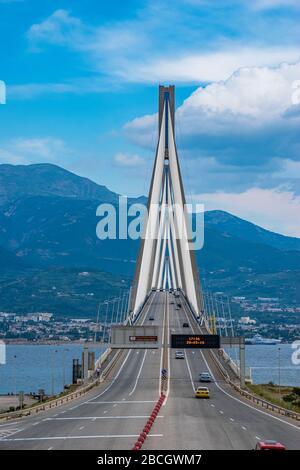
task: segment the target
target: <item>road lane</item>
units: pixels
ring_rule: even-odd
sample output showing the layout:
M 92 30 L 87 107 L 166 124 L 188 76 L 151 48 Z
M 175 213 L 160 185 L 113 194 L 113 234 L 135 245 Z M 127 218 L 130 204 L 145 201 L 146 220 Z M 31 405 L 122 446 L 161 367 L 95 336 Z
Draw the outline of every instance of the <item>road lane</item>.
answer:
M 96 389 L 82 400 L 66 407 L 57 408 L 55 412 L 49 413 L 34 423 L 32 418 L 22 419 L 22 425 L 26 422 L 25 428 L 16 435 L 12 435 L 5 440 L 0 441 L 0 449 L 10 448 L 23 449 L 35 449 L 51 447 L 55 449 L 130 449 L 143 427 L 158 397 L 158 388 L 160 371 L 159 366 L 159 350 L 129 350 L 123 352 L 118 369 L 114 372 L 114 376 L 110 383 L 98 391 Z M 165 293 L 153 293 L 149 302 L 151 307 L 146 306 L 139 323 L 155 323 L 159 325 L 160 335 L 162 330 L 162 318 L 161 311 L 164 305 Z M 155 321 L 150 322 L 149 317 L 155 315 Z

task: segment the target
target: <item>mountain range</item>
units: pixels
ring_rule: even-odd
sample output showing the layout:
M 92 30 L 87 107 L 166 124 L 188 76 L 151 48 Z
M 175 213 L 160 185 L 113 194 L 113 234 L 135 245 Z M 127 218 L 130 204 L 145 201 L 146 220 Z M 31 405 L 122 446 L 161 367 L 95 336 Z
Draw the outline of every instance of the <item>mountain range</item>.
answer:
M 5 165 L 0 166 L 0 309 L 19 311 L 29 307 L 26 298 L 26 286 L 33 272 L 38 272 L 41 279 L 54 270 L 62 274 L 64 281 L 64 289 L 68 290 L 66 279 L 70 273 L 85 271 L 102 272 L 101 279 L 107 274 L 108 282 L 102 292 L 98 286 L 97 294 L 100 298 L 110 295 L 123 284 L 128 286 L 133 273 L 139 244 L 139 240 L 99 240 L 96 236 L 96 226 L 99 220 L 95 212 L 100 203 L 110 203 L 117 207 L 119 194 L 53 164 L 21 165 Z M 223 211 L 207 211 L 205 215 L 205 241 L 203 249 L 195 252 L 204 287 L 237 295 L 272 295 L 293 303 L 299 300 L 300 270 L 300 239 L 277 234 Z M 84 306 L 76 308 L 76 303 L 69 309 L 75 314 L 85 314 Z M 63 307 L 57 302 L 56 312 L 70 314 L 65 302 Z M 5 287 L 8 280 L 16 280 L 11 288 L 1 288 L 1 281 Z M 41 302 L 34 303 L 30 297 L 31 308 L 40 309 Z M 146 198 L 131 198 L 128 202 L 145 202 Z M 42 301 L 43 310 L 47 307 L 47 302 Z M 22 286 L 20 298 L 17 286 Z M 39 290 L 38 280 L 35 288 Z M 53 304 L 49 302 L 50 312 Z M 30 290 L 32 296 L 32 284 Z

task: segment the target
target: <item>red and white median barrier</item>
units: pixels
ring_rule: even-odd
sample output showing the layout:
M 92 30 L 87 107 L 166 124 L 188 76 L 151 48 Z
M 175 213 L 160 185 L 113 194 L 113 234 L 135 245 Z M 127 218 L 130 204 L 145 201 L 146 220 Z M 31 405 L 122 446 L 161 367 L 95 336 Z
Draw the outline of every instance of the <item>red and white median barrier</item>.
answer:
M 153 425 L 162 405 L 166 397 L 165 394 L 162 393 L 160 397 L 152 411 L 151 415 L 150 415 L 148 420 L 133 447 L 132 450 L 140 450 L 142 447 Z

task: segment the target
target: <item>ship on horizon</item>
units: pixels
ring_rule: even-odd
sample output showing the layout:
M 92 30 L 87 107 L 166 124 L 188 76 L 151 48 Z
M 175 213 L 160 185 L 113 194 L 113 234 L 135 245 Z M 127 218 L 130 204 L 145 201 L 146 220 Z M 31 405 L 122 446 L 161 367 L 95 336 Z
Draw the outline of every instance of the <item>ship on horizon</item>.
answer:
M 245 338 L 245 344 L 250 345 L 275 345 L 281 343 L 281 340 L 279 339 L 275 339 L 265 338 L 258 334 L 257 334 L 252 338 Z

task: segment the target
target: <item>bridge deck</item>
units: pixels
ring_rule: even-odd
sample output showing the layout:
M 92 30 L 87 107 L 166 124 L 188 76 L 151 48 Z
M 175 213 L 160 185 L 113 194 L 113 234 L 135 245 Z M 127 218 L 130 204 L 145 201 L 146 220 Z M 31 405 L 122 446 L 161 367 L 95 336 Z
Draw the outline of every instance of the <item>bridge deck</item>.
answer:
M 134 350 L 124 351 L 108 382 L 94 389 L 84 397 L 72 403 L 32 417 L 0 425 L 0 449 L 130 449 L 141 431 L 159 395 L 162 350 Z M 243 400 L 227 385 L 214 364 L 208 351 L 186 350 L 184 360 L 175 359 L 175 351 L 169 349 L 169 371 L 170 377 L 168 397 L 142 449 L 252 449 L 258 438 L 267 439 L 276 439 L 286 444 L 289 449 L 299 448 L 300 429 L 293 421 L 264 413 Z M 199 333 L 200 329 L 188 310 L 183 297 L 181 298 L 182 308 L 176 311 L 173 294 L 161 292 L 153 292 L 150 297 L 139 319 L 139 323 L 157 323 L 163 334 L 163 323 L 172 333 Z M 198 386 L 199 372 L 210 370 L 216 381 L 208 384 L 211 394 L 210 400 L 198 400 L 194 398 L 194 387 Z M 189 328 L 182 328 L 184 322 L 190 324 Z M 155 321 L 148 320 L 152 315 Z

